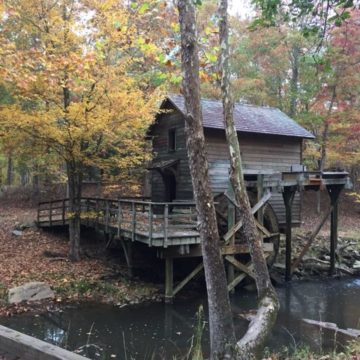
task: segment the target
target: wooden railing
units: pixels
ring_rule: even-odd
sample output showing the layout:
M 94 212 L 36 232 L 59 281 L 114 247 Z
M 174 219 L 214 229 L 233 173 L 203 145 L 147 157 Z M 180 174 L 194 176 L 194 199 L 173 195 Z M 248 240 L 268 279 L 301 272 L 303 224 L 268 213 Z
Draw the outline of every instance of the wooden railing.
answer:
M 154 238 L 163 238 L 164 246 L 166 248 L 169 238 L 188 232 L 196 231 L 197 227 L 197 216 L 194 202 L 172 202 L 168 203 L 139 200 L 135 200 L 130 198 L 124 199 L 119 199 L 95 198 L 88 197 L 81 199 L 81 219 L 83 224 L 89 226 L 96 228 L 100 227 L 106 232 L 110 232 L 114 233 L 114 228 L 118 236 L 125 233 L 134 241 L 137 235 L 147 237 L 151 247 Z M 58 225 L 65 225 L 69 219 L 69 199 L 62 199 L 39 203 L 37 221 L 40 226 L 45 224 L 49 226 Z

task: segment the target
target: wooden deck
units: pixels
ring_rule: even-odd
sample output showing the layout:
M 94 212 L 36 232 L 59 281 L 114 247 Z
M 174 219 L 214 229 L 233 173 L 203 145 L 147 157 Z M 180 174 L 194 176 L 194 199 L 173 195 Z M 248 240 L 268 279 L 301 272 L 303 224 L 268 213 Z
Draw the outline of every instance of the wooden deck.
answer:
M 167 203 L 148 201 L 144 199 L 120 199 L 90 198 L 81 199 L 81 225 L 103 231 L 108 238 L 108 246 L 114 239 L 121 243 L 130 270 L 132 266 L 132 243 L 138 242 L 157 249 L 157 256 L 165 259 L 165 298 L 169 301 L 187 284 L 203 270 L 202 262 L 186 277 L 176 285 L 174 284 L 173 273 L 174 260 L 178 258 L 201 257 L 200 235 L 197 229 L 198 221 L 194 202 L 182 201 Z M 257 202 L 252 209 L 253 215 L 257 214 L 256 224 L 264 240 L 264 251 L 266 258 L 276 251 L 275 243 L 279 241 L 280 232 L 271 232 L 265 228 L 263 221 L 263 207 L 271 198 L 273 190 L 281 191 L 286 211 L 286 280 L 290 280 L 292 273 L 299 263 L 328 217 L 331 216 L 330 251 L 330 274 L 334 274 L 336 257 L 338 213 L 338 198 L 343 188 L 352 187 L 347 172 L 290 172 L 276 173 L 274 177 L 264 177 L 264 171 L 245 171 L 246 187 L 257 190 Z M 300 256 L 293 263 L 291 245 L 292 239 L 292 206 L 296 191 L 317 190 L 327 189 L 331 202 L 330 207 L 310 236 Z M 230 189 L 224 194 L 229 204 L 227 212 L 223 217 L 228 219 L 227 232 L 221 236 L 220 249 L 228 269 L 228 290 L 232 291 L 246 276 L 254 277 L 252 263 L 240 263 L 234 256 L 241 254 L 249 254 L 249 249 L 247 245 L 235 239 L 236 234 L 242 226 L 241 220 L 235 221 L 235 210 L 237 206 Z M 44 228 L 68 225 L 70 216 L 68 199 L 53 200 L 39 203 L 37 224 Z
M 97 229 L 114 236 L 121 237 L 127 240 L 136 241 L 146 244 L 150 246 L 167 248 L 168 246 L 189 245 L 200 244 L 199 232 L 197 230 L 197 218 L 194 202 L 156 203 L 149 201 L 126 199 L 115 200 L 102 198 L 82 198 L 81 203 L 81 221 L 82 225 Z M 64 226 L 68 224 L 69 218 L 69 199 L 62 199 L 39 203 L 37 223 L 41 227 L 45 227 Z

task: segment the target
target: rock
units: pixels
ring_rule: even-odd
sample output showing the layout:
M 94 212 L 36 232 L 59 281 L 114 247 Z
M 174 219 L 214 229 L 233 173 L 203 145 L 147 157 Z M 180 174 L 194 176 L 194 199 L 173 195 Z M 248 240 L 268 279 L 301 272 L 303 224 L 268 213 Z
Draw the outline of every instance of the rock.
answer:
M 15 304 L 19 303 L 23 301 L 36 301 L 50 298 L 54 298 L 55 294 L 51 289 L 49 285 L 43 282 L 30 282 L 25 284 L 18 287 L 13 288 L 9 290 L 8 299 L 10 304 L 16 303 Z
M 19 236 L 20 236 L 24 233 L 22 231 L 18 230 L 13 230 L 12 233 L 12 235 Z

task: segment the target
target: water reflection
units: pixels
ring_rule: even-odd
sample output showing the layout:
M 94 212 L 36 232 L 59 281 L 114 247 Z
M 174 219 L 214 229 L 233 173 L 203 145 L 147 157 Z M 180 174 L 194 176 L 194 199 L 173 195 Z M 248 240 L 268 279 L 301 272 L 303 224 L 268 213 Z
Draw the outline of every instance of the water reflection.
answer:
M 200 305 L 204 306 L 206 311 L 206 300 L 202 297 L 177 301 L 174 305 L 150 304 L 121 308 L 103 305 L 85 305 L 68 308 L 61 312 L 44 314 L 37 317 L 25 315 L 1 319 L 2 324 L 60 346 L 73 350 L 77 349 L 82 354 L 95 359 L 168 359 L 174 355 L 185 354 L 190 346 L 195 324 L 195 315 Z M 306 282 L 294 284 L 277 290 L 282 304 L 277 324 L 268 343 L 269 347 L 277 350 L 284 346 L 295 346 L 301 343 L 306 343 L 317 349 L 325 349 L 333 346 L 340 340 L 331 338 L 328 334 L 304 325 L 302 318 L 334 322 L 343 328 L 359 328 L 360 310 L 359 304 L 360 292 L 360 280 L 347 279 L 322 282 Z M 242 291 L 231 297 L 235 316 L 236 331 L 239 338 L 246 330 L 247 322 L 239 318 L 238 313 L 256 308 L 256 297 L 254 293 Z M 208 328 L 206 323 L 203 344 L 204 352 L 208 349 L 207 337 Z

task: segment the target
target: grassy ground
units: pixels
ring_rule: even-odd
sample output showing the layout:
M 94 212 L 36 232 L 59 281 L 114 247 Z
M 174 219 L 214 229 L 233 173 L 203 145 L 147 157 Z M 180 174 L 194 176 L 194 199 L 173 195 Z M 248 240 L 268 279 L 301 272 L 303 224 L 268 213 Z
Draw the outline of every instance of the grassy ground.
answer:
M 55 303 L 66 301 L 88 300 L 106 302 L 118 304 L 135 303 L 158 296 L 156 288 L 150 284 L 130 281 L 126 276 L 121 276 L 122 272 L 126 275 L 125 267 L 107 260 L 104 252 L 97 252 L 95 256 L 84 256 L 80 262 L 75 263 L 68 261 L 67 256 L 68 246 L 66 234 L 46 232 L 33 227 L 24 230 L 21 236 L 16 236 L 11 233 L 18 224 L 31 223 L 35 219 L 36 209 L 1 203 L 0 210 L 0 314 L 11 314 L 15 312 L 28 311 L 27 304 L 15 307 L 6 305 L 8 289 L 31 281 L 43 281 L 47 283 L 55 290 L 56 296 Z M 86 254 L 91 254 L 98 245 L 91 242 L 85 249 Z M 56 257 L 49 257 L 48 253 L 56 253 Z M 120 274 L 114 278 L 113 274 Z
M 283 353 L 279 354 L 270 354 L 264 357 L 263 360 L 360 360 L 360 340 L 350 342 L 344 350 L 340 352 L 336 352 L 328 354 L 314 354 L 309 348 L 303 347 L 298 349 L 290 355 L 287 355 L 288 351 L 285 349 Z

